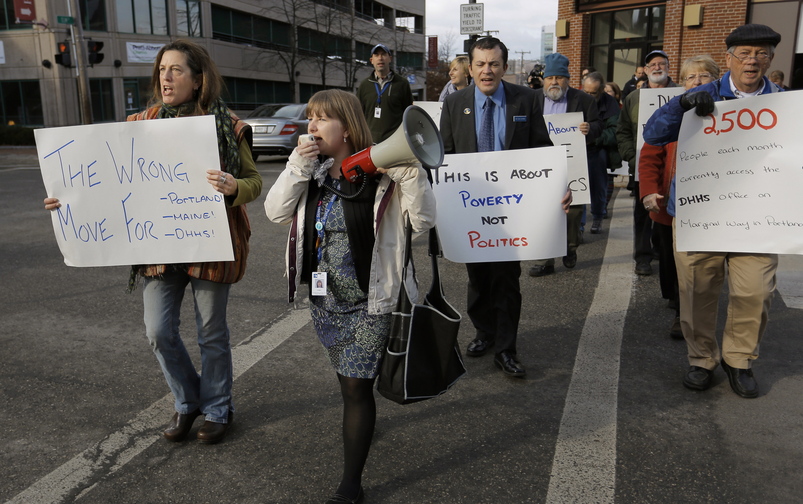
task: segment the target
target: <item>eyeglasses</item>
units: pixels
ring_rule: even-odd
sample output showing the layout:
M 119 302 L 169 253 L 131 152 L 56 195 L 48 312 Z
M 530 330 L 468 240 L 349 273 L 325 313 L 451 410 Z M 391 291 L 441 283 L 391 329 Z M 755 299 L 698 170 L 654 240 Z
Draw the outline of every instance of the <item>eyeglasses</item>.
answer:
M 664 61 L 659 62 L 649 63 L 646 68 L 653 68 L 666 67 L 668 66 L 668 62 Z
M 729 53 L 742 63 L 743 63 L 751 59 L 755 59 L 760 62 L 764 62 L 768 60 L 771 56 L 769 52 L 764 51 L 760 51 L 754 54 L 752 54 L 747 51 L 740 51 L 738 54 L 733 52 Z
M 686 82 L 693 82 L 699 79 L 702 81 L 704 80 L 713 79 L 712 75 L 709 73 L 701 73 L 699 74 L 691 74 L 686 76 L 686 79 L 685 77 Z

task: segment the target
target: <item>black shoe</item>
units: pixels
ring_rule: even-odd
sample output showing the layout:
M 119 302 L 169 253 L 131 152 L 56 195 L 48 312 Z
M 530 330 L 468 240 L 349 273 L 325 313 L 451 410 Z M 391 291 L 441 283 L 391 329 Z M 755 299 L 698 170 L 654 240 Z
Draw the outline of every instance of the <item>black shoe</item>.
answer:
M 756 398 L 759 393 L 757 384 L 755 380 L 751 369 L 744 369 L 734 368 L 727 364 L 723 358 L 720 362 L 728 377 L 732 390 L 738 395 L 745 398 Z
M 599 234 L 601 233 L 602 221 L 599 219 L 594 219 L 590 230 L 591 234 Z
M 494 339 L 485 340 L 478 338 L 476 338 L 469 343 L 466 351 L 466 355 L 474 357 L 478 357 L 484 355 L 489 349 L 493 347 L 494 343 Z
M 671 338 L 680 340 L 684 339 L 682 331 L 679 317 L 675 317 L 675 318 L 669 332 Z
M 196 418 L 201 414 L 200 410 L 196 410 L 187 414 L 180 414 L 176 412 L 172 418 L 171 422 L 163 434 L 166 439 L 172 442 L 178 442 L 183 440 L 191 429 Z
M 540 277 L 555 273 L 554 265 L 538 265 L 530 268 L 529 275 L 533 277 Z
M 577 263 L 577 255 L 576 250 L 572 252 L 568 252 L 566 256 L 564 256 L 562 260 L 564 266 L 568 269 L 574 268 Z
M 526 371 L 519 361 L 516 360 L 515 355 L 508 351 L 503 351 L 495 356 L 494 361 L 497 367 L 501 369 L 506 375 L 519 378 L 526 376 Z
M 231 424 L 233 420 L 233 413 L 230 411 L 228 415 L 228 423 L 222 423 L 212 422 L 207 420 L 198 431 L 197 438 L 202 444 L 215 444 L 221 441 L 224 437 L 228 428 Z
M 651 265 L 647 262 L 638 262 L 635 267 L 635 272 L 637 275 L 646 276 L 652 275 L 652 269 Z
M 678 308 L 677 302 L 673 299 L 670 299 L 667 304 L 667 308 L 673 310 L 677 310 Z
M 683 380 L 683 385 L 689 389 L 702 391 L 706 390 L 711 386 L 713 371 L 697 366 L 690 366 L 688 371 Z
M 340 494 L 335 494 L 327 500 L 325 504 L 359 504 L 363 502 L 364 498 L 364 492 L 362 487 L 360 487 L 357 495 L 355 498 L 351 499 Z

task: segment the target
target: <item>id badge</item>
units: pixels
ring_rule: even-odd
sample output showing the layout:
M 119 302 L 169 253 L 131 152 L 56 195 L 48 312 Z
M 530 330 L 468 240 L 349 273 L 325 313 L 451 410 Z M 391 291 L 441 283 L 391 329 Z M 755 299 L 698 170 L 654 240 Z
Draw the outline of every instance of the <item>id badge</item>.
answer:
M 374 116 L 374 118 L 378 118 L 377 119 L 381 118 L 381 114 L 382 110 L 380 107 L 375 107 Z
M 312 277 L 311 294 L 314 296 L 325 296 L 327 292 L 327 272 L 312 272 Z

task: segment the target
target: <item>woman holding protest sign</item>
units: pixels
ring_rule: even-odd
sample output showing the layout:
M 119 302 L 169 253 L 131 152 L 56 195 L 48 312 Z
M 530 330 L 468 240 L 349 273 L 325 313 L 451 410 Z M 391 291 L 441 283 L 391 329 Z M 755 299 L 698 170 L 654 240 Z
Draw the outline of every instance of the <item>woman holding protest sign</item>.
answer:
M 343 416 L 344 468 L 340 485 L 327 503 L 355 503 L 364 500 L 361 477 L 372 439 L 376 415 L 373 387 L 382 359 L 382 353 L 390 331 L 391 312 L 396 307 L 402 279 L 406 221 L 416 233 L 431 228 L 435 220 L 435 200 L 425 172 L 418 163 L 386 169 L 377 166 L 375 176 L 362 175 L 354 182 L 341 175 L 341 163 L 354 153 L 371 146 L 371 134 L 356 96 L 341 90 L 325 90 L 315 94 L 308 103 L 309 133 L 291 154 L 286 167 L 270 190 L 265 203 L 266 215 L 274 222 L 291 225 L 288 242 L 287 273 L 291 302 L 302 282 L 310 285 L 310 310 L 317 334 L 337 374 L 344 403 Z
M 206 179 L 214 190 L 224 195 L 235 261 L 132 266 L 129 288 L 134 289 L 141 278 L 143 285 L 144 317 L 147 336 L 175 399 L 175 413 L 163 436 L 170 441 L 181 441 L 186 437 L 198 416 L 205 415 L 205 422 L 196 435 L 202 443 L 213 444 L 222 440 L 233 418 L 232 387 L 232 356 L 226 314 L 230 286 L 242 278 L 246 265 L 250 227 L 245 205 L 261 194 L 262 180 L 256 169 L 250 148 L 251 128 L 230 112 L 220 97 L 224 83 L 206 49 L 190 41 L 177 40 L 162 47 L 155 60 L 152 77 L 153 99 L 149 109 L 128 117 L 128 121 L 170 118 L 182 116 L 215 115 L 220 168 L 206 170 Z M 196 370 L 178 333 L 181 304 L 188 284 L 192 287 L 202 367 L 201 376 Z M 53 210 L 62 206 L 57 198 L 45 198 L 45 209 Z
M 655 146 L 645 143 L 641 151 L 638 164 L 640 187 L 640 196 L 654 223 L 654 230 L 659 236 L 659 274 L 662 297 L 669 300 L 669 305 L 675 310 L 675 317 L 669 331 L 670 337 L 677 339 L 683 339 L 680 320 L 680 307 L 678 277 L 674 255 L 674 246 L 672 226 L 673 216 L 668 213 L 667 206 L 671 183 L 675 176 L 677 141 L 664 146 Z M 708 54 L 689 58 L 681 65 L 680 78 L 687 90 L 712 82 L 719 78 L 720 68 Z

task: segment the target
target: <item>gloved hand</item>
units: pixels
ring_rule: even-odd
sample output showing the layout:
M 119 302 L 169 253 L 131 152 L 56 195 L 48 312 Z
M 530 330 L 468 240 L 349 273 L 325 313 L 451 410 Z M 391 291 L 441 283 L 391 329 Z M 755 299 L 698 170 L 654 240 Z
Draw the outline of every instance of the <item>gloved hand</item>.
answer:
M 680 103 L 681 107 L 685 110 L 690 110 L 694 107 L 696 115 L 703 117 L 713 112 L 715 108 L 713 99 L 711 95 L 704 91 L 698 91 L 696 92 L 686 93 L 681 96 Z

